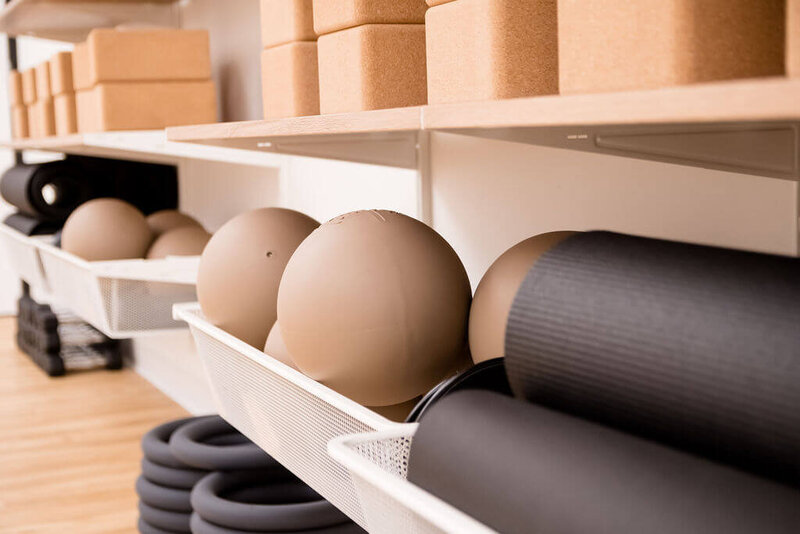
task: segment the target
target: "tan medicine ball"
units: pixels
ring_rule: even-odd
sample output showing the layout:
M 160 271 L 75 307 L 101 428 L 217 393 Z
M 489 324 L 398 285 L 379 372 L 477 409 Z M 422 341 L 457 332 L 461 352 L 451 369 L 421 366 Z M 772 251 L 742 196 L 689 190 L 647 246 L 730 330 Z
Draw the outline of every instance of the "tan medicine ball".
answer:
M 89 261 L 100 261 L 144 258 L 153 237 L 144 215 L 134 206 L 121 200 L 109 198 L 90 200 L 78 207 L 65 222 L 62 233 L 62 249 Z
M 299 212 L 280 208 L 262 208 L 239 215 L 229 221 L 213 235 L 202 254 L 199 267 L 197 287 L 198 299 L 204 314 L 209 321 L 229 333 L 260 350 L 264 347 L 269 332 L 276 320 L 276 304 L 279 284 L 285 267 L 298 245 L 319 225 L 317 221 Z
M 374 210 L 350 213 L 331 220 L 312 233 L 298 248 L 286 268 L 278 296 L 278 315 L 284 342 L 294 362 L 302 372 L 365 406 L 385 406 L 403 403 L 423 394 L 446 377 L 465 365 L 464 348 L 471 291 L 464 267 L 455 252 L 441 236 L 421 222 L 394 212 Z
M 542 234 L 523 241 L 506 251 L 491 265 L 477 287 L 472 303 L 469 322 L 469 343 L 473 361 L 477 363 L 490 359 L 504 356 L 504 348 L 506 324 L 516 294 L 529 271 L 541 255 L 576 232 L 561 231 Z
M 156 238 L 170 230 L 186 226 L 190 226 L 201 227 L 200 223 L 192 217 L 176 210 L 161 210 L 151 214 L 147 218 L 147 223 Z
M 277 321 L 271 329 L 268 335 L 264 349 L 264 353 L 294 369 L 297 369 L 286 347 L 281 334 L 279 323 Z
M 201 255 L 207 243 L 212 236 L 201 227 L 197 226 L 183 226 L 167 231 L 155 239 L 147 254 L 147 259 L 162 259 L 171 256 L 196 256 Z

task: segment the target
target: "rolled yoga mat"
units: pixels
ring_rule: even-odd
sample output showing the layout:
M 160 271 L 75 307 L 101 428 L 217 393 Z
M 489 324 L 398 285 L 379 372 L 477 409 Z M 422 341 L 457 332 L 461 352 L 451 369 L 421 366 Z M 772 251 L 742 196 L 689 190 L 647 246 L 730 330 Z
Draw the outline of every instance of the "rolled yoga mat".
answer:
M 14 206 L 22 213 L 44 221 L 64 221 L 75 208 L 90 198 L 92 193 L 89 183 L 78 165 L 66 160 L 33 165 L 19 164 L 6 171 L 0 179 L 0 193 L 5 200 Z
M 414 437 L 409 457 L 408 480 L 503 534 L 586 534 L 709 534 L 794 534 L 800 524 L 800 491 L 757 476 L 608 428 L 519 400 L 484 391 L 466 391 L 453 394 L 435 405 L 421 422 Z
M 576 233 L 544 254 L 532 267 L 515 298 L 508 321 L 505 344 L 507 373 L 515 395 L 533 402 L 596 421 L 796 485 L 800 485 L 800 263 L 798 259 L 662 241 L 604 232 Z

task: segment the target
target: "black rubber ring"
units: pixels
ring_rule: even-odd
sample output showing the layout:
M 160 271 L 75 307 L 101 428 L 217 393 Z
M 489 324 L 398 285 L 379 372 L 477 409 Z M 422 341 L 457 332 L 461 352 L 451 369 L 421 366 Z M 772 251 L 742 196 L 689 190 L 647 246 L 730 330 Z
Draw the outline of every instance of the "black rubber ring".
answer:
M 191 514 L 174 512 L 158 509 L 140 501 L 138 507 L 141 519 L 152 526 L 180 534 L 191 534 L 190 520 Z
M 204 519 L 197 513 L 192 513 L 190 524 L 193 534 L 254 534 L 253 531 L 248 531 L 228 528 L 219 526 Z M 365 531 L 353 522 L 352 522 L 319 529 L 296 531 L 265 531 L 271 534 L 365 534 Z
M 137 523 L 137 528 L 140 534 L 179 534 L 174 532 L 162 529 L 149 524 L 145 520 L 140 517 Z
M 191 490 L 195 484 L 208 474 L 208 471 L 193 469 L 178 469 L 157 464 L 144 457 L 141 462 L 141 467 L 142 475 L 149 481 L 159 485 L 177 489 Z
M 283 467 L 269 455 L 252 442 L 235 445 L 210 445 L 208 441 L 223 435 L 239 432 L 220 417 L 214 417 L 185 424 L 172 434 L 169 445 L 172 455 L 179 460 L 189 465 L 204 469 L 224 471 L 262 469 L 274 469 L 278 471 L 284 471 Z
M 270 480 L 253 473 L 229 473 L 215 472 L 206 477 L 196 485 L 192 492 L 191 503 L 196 513 L 206 520 L 223 527 L 251 531 L 295 531 L 319 529 L 349 522 L 349 518 L 330 503 L 320 497 L 303 483 L 299 481 L 283 482 Z M 286 503 L 285 490 L 292 487 L 300 489 L 308 489 L 306 502 Z M 255 500 L 260 504 L 249 504 L 242 498 L 237 498 L 236 493 L 249 492 L 257 488 L 263 489 L 263 499 L 245 499 L 250 501 Z
M 185 424 L 202 418 L 189 417 L 177 420 L 171 421 L 153 428 L 144 435 L 141 441 L 141 446 L 145 457 L 154 462 L 164 466 L 176 468 L 184 468 L 188 466 L 174 457 L 169 448 L 169 440 L 173 432 Z
M 190 490 L 186 489 L 177 489 L 159 485 L 148 480 L 143 476 L 139 476 L 136 481 L 135 487 L 137 494 L 142 501 L 154 507 L 170 511 L 179 512 L 192 512 L 190 496 Z

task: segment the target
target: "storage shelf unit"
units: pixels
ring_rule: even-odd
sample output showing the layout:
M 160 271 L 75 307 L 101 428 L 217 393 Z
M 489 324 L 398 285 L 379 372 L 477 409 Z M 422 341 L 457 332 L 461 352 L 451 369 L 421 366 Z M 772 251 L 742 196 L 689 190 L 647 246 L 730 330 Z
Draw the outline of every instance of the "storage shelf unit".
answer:
M 0 32 L 15 36 L 26 35 L 56 40 L 76 42 L 84 40 L 91 29 L 99 27 L 113 27 L 123 24 L 146 24 L 164 26 L 179 26 L 180 16 L 175 0 L 14 0 L 0 12 Z
M 118 158 L 170 164 L 176 164 L 179 159 L 186 158 L 226 162 L 240 164 L 276 167 L 280 165 L 282 158 L 273 154 L 234 149 L 176 143 L 167 141 L 164 130 L 148 130 L 146 131 L 135 131 L 79 134 L 31 139 L 21 139 L 0 143 L 0 147 L 18 150 L 35 150 L 102 157 Z
M 800 125 L 800 80 L 772 78 L 698 85 L 658 90 L 603 94 L 537 97 L 488 102 L 476 102 L 285 119 L 169 128 L 166 136 L 172 141 L 325 157 L 413 168 L 411 157 L 416 131 L 439 131 L 537 145 L 610 154 L 794 180 L 800 179 L 798 130 Z

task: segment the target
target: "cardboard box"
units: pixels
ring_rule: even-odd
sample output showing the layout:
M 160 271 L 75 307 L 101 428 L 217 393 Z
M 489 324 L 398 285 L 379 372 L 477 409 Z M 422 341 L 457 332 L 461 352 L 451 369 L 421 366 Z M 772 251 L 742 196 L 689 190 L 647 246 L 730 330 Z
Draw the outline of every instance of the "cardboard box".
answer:
M 378 25 L 364 25 L 322 36 L 318 40 L 320 101 L 320 111 L 324 114 L 423 105 L 427 100 L 425 40 L 425 26 L 421 24 L 382 24 Z
M 78 133 L 77 120 L 76 97 L 74 92 L 57 95 L 53 97 L 55 113 L 55 127 L 56 135 L 60 136 Z
M 295 42 L 267 49 L 262 52 L 262 84 L 264 119 L 275 119 L 319 114 L 319 83 L 317 49 L 317 42 Z
M 787 39 L 786 57 L 787 65 L 786 69 L 789 76 L 794 77 L 800 77 L 800 0 L 788 0 L 787 9 L 787 25 L 786 29 Z
M 784 73 L 784 52 L 785 0 L 636 0 L 558 0 L 560 89 L 562 93 L 578 93 L 646 89 L 728 79 L 780 75 Z
M 22 80 L 23 103 L 29 106 L 33 104 L 37 98 L 36 81 L 35 68 L 31 68 L 21 72 Z
M 22 75 L 18 70 L 11 70 L 9 74 L 9 101 L 12 106 L 24 106 Z
M 11 107 L 12 129 L 12 137 L 15 139 L 19 139 L 28 138 L 30 134 L 29 134 L 28 111 L 26 107 L 22 105 L 14 105 Z
M 318 36 L 344 29 L 366 24 L 423 24 L 427 5 L 424 0 L 313 0 L 314 28 Z
M 59 52 L 50 59 L 49 63 L 51 91 L 54 96 L 74 92 L 72 69 L 72 52 Z
M 261 12 L 261 20 L 262 42 L 265 49 L 295 41 L 315 41 L 317 37 L 314 29 L 313 10 L 313 0 L 261 0 L 260 6 Z
M 171 126 L 210 123 L 216 121 L 216 101 L 215 88 L 212 81 L 190 81 L 188 82 L 136 82 L 99 84 L 92 89 L 77 91 L 78 131 L 82 133 L 122 130 L 160 129 Z
M 32 115 L 33 121 L 29 123 L 29 128 L 31 137 L 41 138 L 55 135 L 55 118 L 54 103 L 52 98 L 45 99 L 36 101 L 31 107 L 33 114 L 29 114 L 29 121 Z
M 428 103 L 503 99 L 558 93 L 558 53 L 557 0 L 457 0 L 428 9 L 426 16 L 426 33 L 428 88 Z
M 73 51 L 73 75 L 75 88 L 81 90 L 90 88 L 99 83 L 111 82 L 148 81 L 183 81 L 208 80 L 211 76 L 209 38 L 207 30 L 149 29 L 95 29 L 90 32 L 86 43 L 76 46 Z
M 35 67 L 36 86 L 37 100 L 46 100 L 52 97 L 50 78 L 49 62 L 44 62 Z

